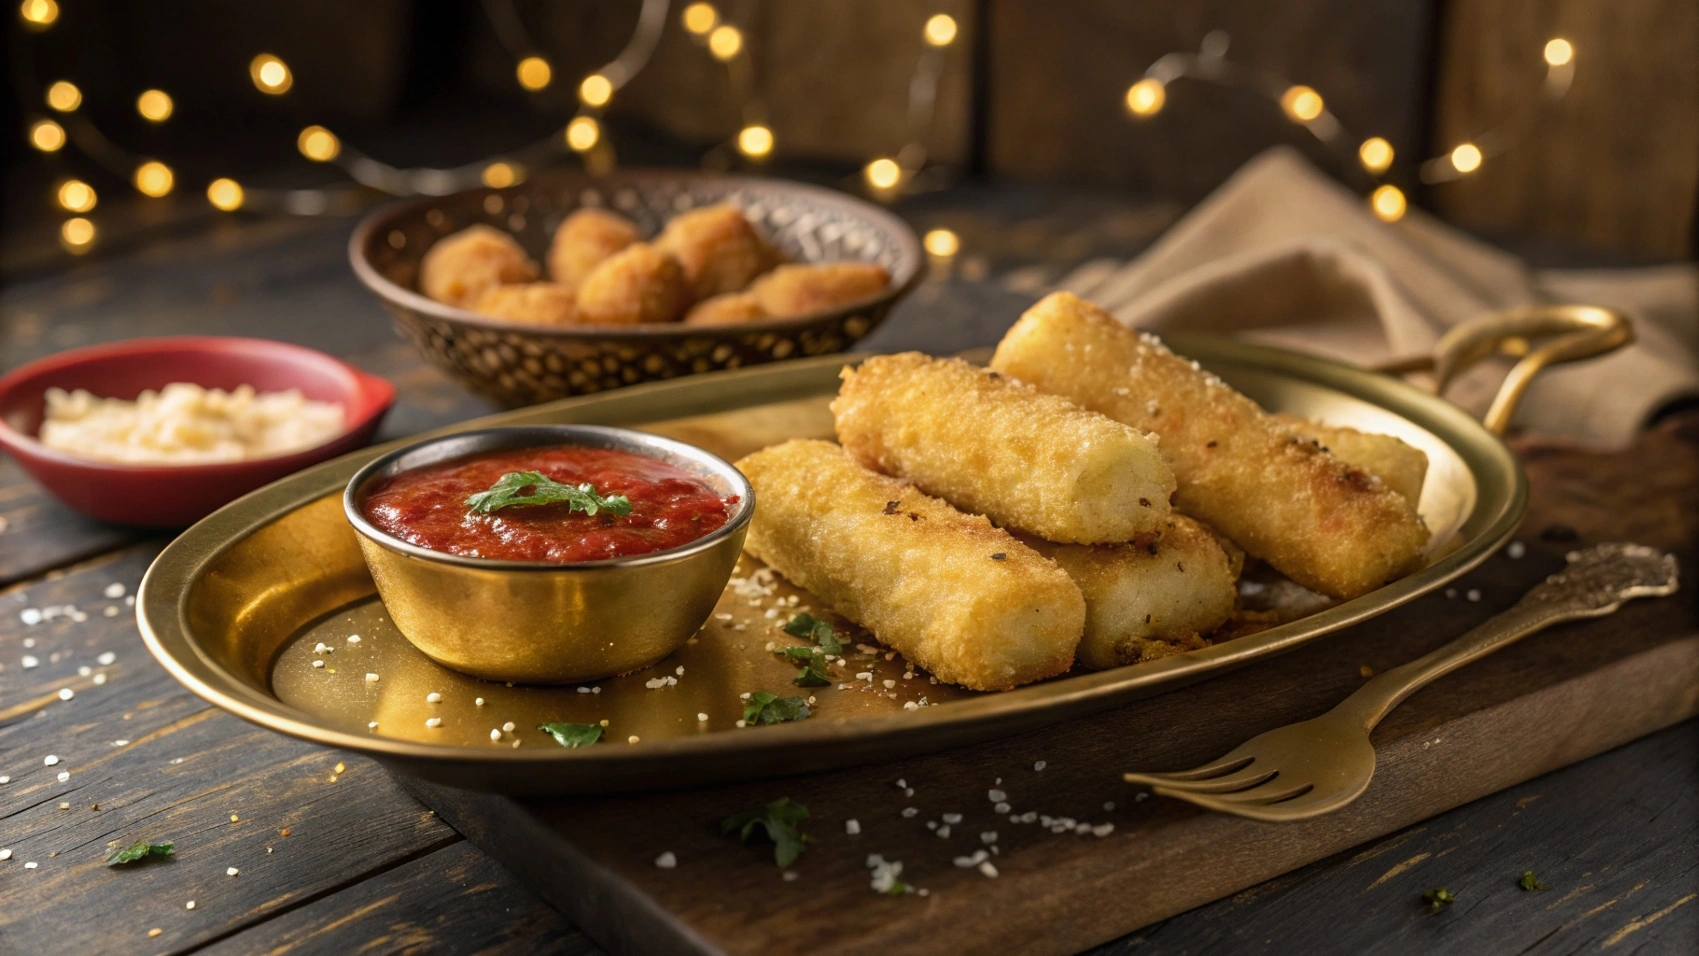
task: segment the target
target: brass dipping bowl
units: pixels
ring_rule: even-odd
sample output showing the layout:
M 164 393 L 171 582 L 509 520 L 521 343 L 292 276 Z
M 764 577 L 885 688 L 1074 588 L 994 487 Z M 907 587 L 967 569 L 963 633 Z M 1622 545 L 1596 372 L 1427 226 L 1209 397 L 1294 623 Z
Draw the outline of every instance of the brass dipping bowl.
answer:
M 355 274 L 391 311 L 397 328 L 431 362 L 467 386 L 511 408 L 638 383 L 845 351 L 878 326 L 923 277 L 924 255 L 913 229 L 892 213 L 847 194 L 796 182 L 675 170 L 635 170 L 594 177 L 580 171 L 545 171 L 514 187 L 476 189 L 404 202 L 378 210 L 361 223 L 350 240 L 349 257 Z M 444 236 L 481 223 L 512 234 L 532 258 L 542 263 L 554 230 L 567 215 L 583 207 L 605 207 L 629 217 L 648 238 L 678 213 L 720 202 L 735 204 L 794 263 L 863 259 L 884 265 L 891 277 L 886 288 L 874 296 L 811 315 L 720 326 L 685 326 L 678 322 L 625 326 L 547 326 L 497 319 L 432 300 L 417 290 L 418 268 L 427 249 Z
M 540 425 L 490 428 L 430 439 L 385 454 L 360 469 L 345 487 L 343 507 L 378 592 L 398 630 L 425 655 L 454 670 L 492 681 L 552 684 L 595 680 L 635 671 L 659 661 L 683 645 L 708 618 L 727 583 L 740 554 L 754 508 L 754 491 L 742 474 L 723 459 L 683 442 L 619 428 L 582 425 Z M 710 484 L 722 497 L 738 496 L 724 526 L 684 546 L 643 555 L 570 564 L 477 558 L 430 550 L 392 536 L 367 522 L 360 508 L 366 490 L 398 473 L 481 452 L 565 444 L 620 450 L 671 464 Z

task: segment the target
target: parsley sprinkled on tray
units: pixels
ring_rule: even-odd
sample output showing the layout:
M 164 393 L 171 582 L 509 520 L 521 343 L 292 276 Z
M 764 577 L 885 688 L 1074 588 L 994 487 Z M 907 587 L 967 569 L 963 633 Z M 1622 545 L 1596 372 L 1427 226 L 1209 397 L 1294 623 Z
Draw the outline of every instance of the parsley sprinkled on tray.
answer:
M 761 829 L 775 846 L 774 857 L 778 866 L 787 867 L 796 860 L 813 838 L 798 831 L 797 824 L 809 817 L 809 812 L 805 806 L 786 797 L 782 797 L 759 808 L 734 815 L 722 821 L 721 832 L 726 835 L 737 834 L 740 840 L 747 843 L 752 835 Z
M 155 843 L 144 841 L 137 841 L 128 846 L 114 850 L 105 861 L 106 865 L 111 866 L 131 863 L 151 859 L 163 859 L 172 856 L 174 852 L 174 843 L 170 841 Z
M 843 645 L 831 624 L 820 620 L 807 613 L 802 613 L 795 616 L 783 626 L 784 632 L 794 637 L 811 640 L 827 654 L 841 654 Z
M 538 729 L 551 735 L 559 745 L 571 749 L 588 746 L 597 742 L 602 736 L 603 728 L 596 724 L 558 723 L 544 723 L 538 725 Z
M 467 497 L 465 504 L 469 512 L 488 514 L 507 507 L 531 506 L 561 503 L 567 503 L 570 511 L 579 511 L 593 517 L 602 509 L 621 516 L 630 514 L 631 504 L 628 498 L 622 495 L 602 496 L 591 483 L 573 485 L 557 482 L 538 472 L 508 472 L 487 490 Z
M 744 704 L 743 719 L 748 726 L 773 724 L 801 720 L 807 718 L 811 712 L 803 697 L 782 697 L 766 692 L 753 692 Z
M 841 655 L 844 646 L 833 625 L 802 612 L 783 625 L 782 630 L 791 636 L 813 641 L 815 646 L 796 646 L 784 648 L 779 652 L 793 663 L 803 667 L 793 681 L 796 685 L 806 687 L 822 687 L 831 685 L 832 680 L 826 669 L 826 655 Z

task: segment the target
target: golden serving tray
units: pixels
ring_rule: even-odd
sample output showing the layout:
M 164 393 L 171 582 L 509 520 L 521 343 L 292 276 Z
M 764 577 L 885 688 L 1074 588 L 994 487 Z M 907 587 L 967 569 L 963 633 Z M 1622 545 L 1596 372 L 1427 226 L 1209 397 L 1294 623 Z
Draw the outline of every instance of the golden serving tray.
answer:
M 562 794 L 681 787 L 889 760 L 1022 732 L 1172 689 L 1317 638 L 1438 589 L 1485 559 L 1517 528 L 1527 500 L 1523 474 L 1506 445 L 1464 411 L 1398 379 L 1300 354 L 1228 339 L 1173 334 L 1168 342 L 1270 410 L 1397 436 L 1428 453 L 1431 464 L 1419 508 L 1436 541 L 1429 566 L 1381 589 L 1280 626 L 1185 654 L 1101 672 L 1078 672 L 1006 693 L 978 694 L 935 683 L 852 628 L 861 645 L 840 683 L 822 689 L 793 687 L 794 668 L 766 648 L 796 643 L 777 628 L 813 601 L 780 579 L 762 587 L 759 563 L 745 555 L 714 616 L 683 650 L 648 670 L 582 687 L 514 686 L 481 681 L 444 669 L 413 649 L 393 627 L 378 598 L 340 504 L 343 487 L 355 470 L 400 442 L 344 456 L 258 490 L 201 521 L 166 548 L 149 570 L 139 591 L 138 620 L 151 651 L 174 676 L 206 700 L 264 727 L 330 747 L 362 752 L 401 772 L 452 786 L 517 794 Z M 499 414 L 442 430 L 449 432 L 500 424 L 595 423 L 638 428 L 698 444 L 730 460 L 789 437 L 831 437 L 830 401 L 841 365 L 858 357 L 835 355 L 656 383 Z M 739 729 L 742 693 L 814 696 L 813 716 L 801 722 Z M 602 744 L 566 750 L 536 728 L 540 722 L 608 722 Z

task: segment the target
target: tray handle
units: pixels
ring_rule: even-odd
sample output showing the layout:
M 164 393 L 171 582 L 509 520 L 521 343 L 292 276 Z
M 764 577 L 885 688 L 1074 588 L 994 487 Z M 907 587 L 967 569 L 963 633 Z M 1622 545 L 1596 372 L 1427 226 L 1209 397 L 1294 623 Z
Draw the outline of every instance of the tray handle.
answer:
M 1391 374 L 1432 373 L 1434 394 L 1442 394 L 1456 376 L 1483 359 L 1496 355 L 1520 359 L 1504 380 L 1482 420 L 1485 427 L 1495 435 L 1503 435 L 1523 395 L 1539 373 L 1549 366 L 1606 355 L 1636 340 L 1631 322 L 1625 314 L 1606 307 L 1576 304 L 1553 304 L 1520 307 L 1492 312 L 1461 323 L 1442 336 L 1432 354 L 1378 365 L 1375 370 Z

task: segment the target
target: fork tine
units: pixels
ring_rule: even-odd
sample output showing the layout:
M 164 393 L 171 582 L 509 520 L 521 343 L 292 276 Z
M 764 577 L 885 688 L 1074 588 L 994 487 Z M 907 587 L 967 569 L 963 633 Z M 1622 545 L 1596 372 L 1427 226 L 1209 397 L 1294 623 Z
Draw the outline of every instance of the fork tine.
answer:
M 1224 803 L 1243 805 L 1271 805 L 1294 799 L 1310 792 L 1314 789 L 1314 784 L 1289 782 L 1283 785 L 1277 780 L 1271 780 L 1262 785 L 1248 790 L 1217 796 Z
M 1254 757 L 1233 753 L 1191 770 L 1157 773 L 1128 773 L 1123 775 L 1126 782 L 1139 783 L 1153 786 L 1218 777 L 1241 770 L 1252 762 Z
M 1171 791 L 1183 791 L 1197 793 L 1230 793 L 1264 785 L 1275 779 L 1279 771 L 1271 769 L 1258 769 L 1252 766 L 1223 776 L 1199 780 L 1160 781 L 1150 784 L 1156 792 Z

